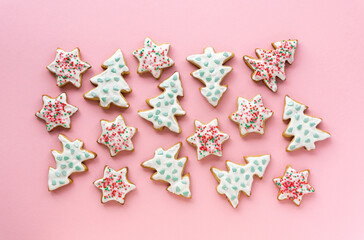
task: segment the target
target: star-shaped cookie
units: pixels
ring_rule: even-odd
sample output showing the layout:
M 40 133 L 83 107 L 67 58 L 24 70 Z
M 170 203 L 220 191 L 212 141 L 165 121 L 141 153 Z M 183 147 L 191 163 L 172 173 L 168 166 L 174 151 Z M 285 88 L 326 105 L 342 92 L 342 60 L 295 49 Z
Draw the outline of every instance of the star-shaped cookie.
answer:
M 228 138 L 229 140 L 229 135 L 220 131 L 218 128 L 218 121 L 216 117 L 215 119 L 205 125 L 199 121 L 195 119 L 195 133 L 186 139 L 186 141 L 197 148 L 197 156 L 199 160 L 210 155 L 215 155 L 221 157 L 223 148 L 222 145 Z
M 67 128 L 71 128 L 70 117 L 79 109 L 74 106 L 67 103 L 67 97 L 65 92 L 54 98 L 49 97 L 51 96 L 43 95 L 43 106 L 35 115 L 39 118 L 43 119 L 46 123 L 46 127 L 48 131 L 52 131 L 55 127 L 60 126 Z
M 311 193 L 315 191 L 313 187 L 308 183 L 309 170 L 300 171 L 298 172 L 289 165 L 288 165 L 283 176 L 282 177 L 274 178 L 273 181 L 279 188 L 278 200 L 291 199 L 298 207 L 301 203 L 302 199 L 304 195 Z
M 240 131 L 241 136 L 245 136 L 247 134 L 251 132 L 255 132 L 260 134 L 264 134 L 264 127 L 265 121 L 273 115 L 273 111 L 263 106 L 262 96 L 258 94 L 250 101 L 244 98 L 240 97 L 238 99 L 238 110 L 229 116 L 230 119 L 239 125 Z
M 170 67 L 174 65 L 174 61 L 169 57 L 167 55 L 169 50 L 170 44 L 164 44 L 158 45 L 154 43 L 151 39 L 147 37 L 144 42 L 144 48 L 139 49 L 134 51 L 133 54 L 139 61 L 139 64 L 137 72 L 141 74 L 148 71 L 152 74 L 154 78 L 159 79 L 164 68 Z
M 135 149 L 131 140 L 135 133 L 136 133 L 137 129 L 133 127 L 127 126 L 126 125 L 122 116 L 122 115 L 117 116 L 112 123 L 106 120 L 101 120 L 102 133 L 98 139 L 97 142 L 106 146 L 109 148 L 111 156 L 115 156 L 119 152 L 124 150 L 131 151 Z
M 67 52 L 59 48 L 58 47 L 55 60 L 50 64 L 47 67 L 48 70 L 55 74 L 57 81 L 57 87 L 61 87 L 65 85 L 70 82 L 76 87 L 79 88 L 81 87 L 82 74 L 90 68 L 91 66 L 86 62 L 81 61 L 80 56 L 80 52 L 78 48 L 76 48 L 70 52 Z
M 128 168 L 126 167 L 116 171 L 108 166 L 105 166 L 104 170 L 104 174 L 103 178 L 96 180 L 94 183 L 95 186 L 102 191 L 101 203 L 104 203 L 109 201 L 114 200 L 118 202 L 123 205 L 124 203 L 126 194 L 135 189 L 137 187 L 127 179 Z

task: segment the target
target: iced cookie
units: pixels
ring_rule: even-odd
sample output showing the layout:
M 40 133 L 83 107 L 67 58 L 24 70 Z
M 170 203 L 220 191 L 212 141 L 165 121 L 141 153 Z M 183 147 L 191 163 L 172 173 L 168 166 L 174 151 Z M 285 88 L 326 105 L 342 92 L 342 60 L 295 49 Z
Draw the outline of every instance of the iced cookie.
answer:
M 197 156 L 198 160 L 199 160 L 210 155 L 213 155 L 221 157 L 223 148 L 222 145 L 225 141 L 229 139 L 229 135 L 220 131 L 218 128 L 218 121 L 216 117 L 215 119 L 208 123 L 209 124 L 204 124 L 197 120 L 195 120 L 195 133 L 186 139 L 187 142 L 196 147 L 197 151 Z
M 169 50 L 170 44 L 164 44 L 158 45 L 154 43 L 151 39 L 147 37 L 144 42 L 144 48 L 139 49 L 133 52 L 133 54 L 139 61 L 139 65 L 137 71 L 140 75 L 141 74 L 148 71 L 152 74 L 154 78 L 159 79 L 162 73 L 163 69 L 173 66 L 175 62 L 171 58 L 167 56 Z
M 98 139 L 97 142 L 104 145 L 108 147 L 110 152 L 111 156 L 114 156 L 121 151 L 133 151 L 134 147 L 131 140 L 137 130 L 137 128 L 126 126 L 125 122 L 121 114 L 115 118 L 113 122 L 110 122 L 106 120 L 101 120 L 102 133 Z
M 215 177 L 219 184 L 216 189 L 218 193 L 222 195 L 225 194 L 231 205 L 236 208 L 239 202 L 240 192 L 245 193 L 248 197 L 251 193 L 251 188 L 253 181 L 253 176 L 256 175 L 260 178 L 262 178 L 268 165 L 270 161 L 270 155 L 262 155 L 260 156 L 252 156 L 244 157 L 247 163 L 246 165 L 238 164 L 234 163 L 230 161 L 226 161 L 226 164 L 228 171 L 224 171 L 216 168 L 211 168 L 211 171 Z
M 308 183 L 309 170 L 300 171 L 298 172 L 290 166 L 288 165 L 283 176 L 282 177 L 274 178 L 273 181 L 279 188 L 278 200 L 291 199 L 298 207 L 301 203 L 302 199 L 304 195 L 311 193 L 315 191 L 313 187 Z
M 210 104 L 215 107 L 217 106 L 221 98 L 227 89 L 227 85 L 220 85 L 223 79 L 233 68 L 229 66 L 223 66 L 223 64 L 229 60 L 234 57 L 234 54 L 229 52 L 222 52 L 216 53 L 212 47 L 206 47 L 203 54 L 192 55 L 187 57 L 188 61 L 201 69 L 195 71 L 191 73 L 192 76 L 200 80 L 206 86 L 200 89 L 201 94 L 205 97 Z
M 82 87 L 81 86 L 82 74 L 88 70 L 91 66 L 86 62 L 81 61 L 80 56 L 80 52 L 78 48 L 75 49 L 70 52 L 67 52 L 59 48 L 58 47 L 55 60 L 46 67 L 51 72 L 55 74 L 57 81 L 57 87 L 61 87 L 65 85 L 70 82 L 71 83 L 78 88 Z
M 73 181 L 69 177 L 72 173 L 79 172 L 83 172 L 88 170 L 86 166 L 82 162 L 97 157 L 96 153 L 86 150 L 82 148 L 83 144 L 81 140 L 77 139 L 73 142 L 63 135 L 61 133 L 58 137 L 62 145 L 62 152 L 52 150 L 52 154 L 55 160 L 56 164 L 56 168 L 49 167 L 48 180 L 48 187 L 49 191 L 51 191 L 68 184 Z
M 118 202 L 123 205 L 125 200 L 126 194 L 135 189 L 137 187 L 127 179 L 128 169 L 127 167 L 121 169 L 116 171 L 108 166 L 105 166 L 104 170 L 104 174 L 103 178 L 96 180 L 94 183 L 95 186 L 102 191 L 101 202 L 104 203 L 113 200 Z
M 155 151 L 154 158 L 146 161 L 141 164 L 142 167 L 153 169 L 156 171 L 151 178 L 152 180 L 163 181 L 169 183 L 169 187 L 167 187 L 167 191 L 180 196 L 188 198 L 191 198 L 190 183 L 190 178 L 189 173 L 183 176 L 183 172 L 185 165 L 187 161 L 187 157 L 185 157 L 178 159 L 177 158 L 180 148 L 182 144 L 178 143 L 167 150 L 159 148 Z
M 43 119 L 46 123 L 46 127 L 48 131 L 52 131 L 55 127 L 60 126 L 66 128 L 70 128 L 71 126 L 70 118 L 73 114 L 77 112 L 78 108 L 74 106 L 67 103 L 67 98 L 66 93 L 63 93 L 56 97 L 57 98 L 52 98 L 46 95 L 43 95 L 43 107 L 35 114 L 38 118 Z
M 153 123 L 153 127 L 157 130 L 161 130 L 166 127 L 173 132 L 180 133 L 181 130 L 175 116 L 181 116 L 187 114 L 180 105 L 177 98 L 179 96 L 183 97 L 183 90 L 178 71 L 171 76 L 160 84 L 159 85 L 160 90 L 161 89 L 165 91 L 157 97 L 145 100 L 149 106 L 154 108 L 150 110 L 138 111 L 138 114 L 143 118 Z
M 113 56 L 106 60 L 102 65 L 105 70 L 100 74 L 95 76 L 90 79 L 91 83 L 97 87 L 84 94 L 84 98 L 94 100 L 100 100 L 100 106 L 104 108 L 109 108 L 111 103 L 119 107 L 125 108 L 129 108 L 129 103 L 125 99 L 121 93 L 128 93 L 132 91 L 128 84 L 126 82 L 123 77 L 124 74 L 129 74 L 129 70 L 126 64 L 122 53 L 120 49 L 118 49 Z
M 240 97 L 238 99 L 238 110 L 229 116 L 230 119 L 239 125 L 240 133 L 242 137 L 249 133 L 254 132 L 261 134 L 264 134 L 265 121 L 273 115 L 273 111 L 265 107 L 264 107 L 262 98 L 259 94 L 250 101 L 244 98 Z
M 315 142 L 324 140 L 330 137 L 330 134 L 324 131 L 317 129 L 316 127 L 322 120 L 319 118 L 317 118 L 304 114 L 304 112 L 308 107 L 292 99 L 288 96 L 285 97 L 285 105 L 284 109 L 283 120 L 291 119 L 286 129 L 283 133 L 283 136 L 288 137 L 293 137 L 291 142 L 286 149 L 286 151 L 293 151 L 300 148 L 305 147 L 309 151 L 315 148 Z
M 254 71 L 250 77 L 255 81 L 259 81 L 263 80 L 267 87 L 273 91 L 273 92 L 277 92 L 276 76 L 282 80 L 286 80 L 285 70 L 285 66 L 286 60 L 289 64 L 293 64 L 295 52 L 297 46 L 298 40 L 282 40 L 284 41 L 279 41 L 272 44 L 275 50 L 256 49 L 256 53 L 259 58 L 260 59 L 256 59 L 248 56 L 244 56 L 244 60 L 247 65 Z

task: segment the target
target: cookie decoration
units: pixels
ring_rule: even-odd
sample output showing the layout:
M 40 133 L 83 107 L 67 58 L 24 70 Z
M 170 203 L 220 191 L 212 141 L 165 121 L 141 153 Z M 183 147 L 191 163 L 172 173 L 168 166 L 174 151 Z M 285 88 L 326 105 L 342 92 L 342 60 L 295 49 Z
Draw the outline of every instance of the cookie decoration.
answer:
M 70 128 L 71 126 L 70 118 L 73 114 L 77 112 L 78 108 L 72 105 L 67 103 L 67 96 L 65 92 L 54 98 L 49 97 L 51 96 L 44 95 L 42 96 L 43 100 L 43 106 L 35 115 L 39 118 L 45 120 L 46 124 L 47 131 L 51 131 L 55 128 L 59 126 L 66 128 Z
M 218 119 L 216 118 L 207 124 L 203 124 L 203 123 L 195 119 L 195 133 L 187 138 L 186 141 L 197 148 L 197 159 L 199 160 L 210 155 L 213 155 L 221 157 L 223 148 L 222 145 L 225 141 L 229 139 L 229 135 L 220 131 L 218 128 Z
M 275 50 L 256 49 L 256 55 L 260 58 L 257 59 L 247 56 L 243 58 L 248 67 L 254 71 L 251 76 L 252 80 L 257 82 L 263 80 L 267 87 L 276 93 L 277 89 L 276 76 L 282 80 L 286 80 L 285 69 L 285 65 L 286 61 L 290 64 L 292 64 L 294 60 L 294 57 L 298 42 L 298 40 L 284 40 L 282 41 L 271 43 Z
M 112 200 L 116 201 L 123 205 L 124 204 L 126 195 L 137 187 L 127 179 L 128 169 L 127 167 L 123 168 L 119 170 L 115 170 L 108 166 L 105 166 L 104 170 L 104 174 L 103 178 L 96 180 L 94 183 L 95 186 L 102 191 L 101 202 L 105 203 Z
M 251 194 L 251 188 L 253 181 L 253 176 L 255 175 L 262 178 L 268 165 L 270 161 L 270 155 L 262 155 L 260 156 L 249 156 L 244 158 L 247 163 L 244 165 L 235 163 L 230 161 L 226 161 L 226 164 L 228 171 L 224 171 L 216 168 L 211 167 L 211 171 L 216 179 L 220 183 L 217 187 L 217 192 L 221 195 L 225 194 L 231 205 L 235 208 L 237 207 L 239 202 L 240 192 L 242 192 L 249 197 Z
M 133 54 L 139 61 L 139 65 L 137 71 L 139 75 L 146 72 L 150 72 L 154 78 L 159 79 L 162 73 L 163 69 L 173 66 L 175 62 L 171 58 L 167 56 L 169 50 L 170 44 L 164 44 L 158 45 L 154 43 L 151 39 L 147 37 L 144 42 L 144 48 L 139 49 L 134 51 Z
M 52 63 L 47 66 L 47 69 L 51 72 L 55 74 L 57 82 L 57 87 L 61 87 L 65 85 L 70 82 L 76 87 L 79 88 L 81 87 L 82 74 L 88 70 L 91 66 L 87 62 L 83 62 L 80 58 L 80 52 L 78 48 L 76 48 L 70 52 L 67 52 L 59 48 L 56 51 L 56 58 Z
M 304 147 L 309 151 L 315 148 L 315 142 L 324 140 L 330 137 L 330 134 L 324 131 L 317 129 L 316 127 L 322 120 L 319 118 L 314 117 L 304 114 L 304 111 L 309 107 L 292 99 L 288 96 L 285 97 L 285 105 L 284 109 L 283 120 L 290 120 L 289 124 L 283 134 L 284 137 L 294 137 L 286 149 L 289 152 Z
M 110 122 L 106 120 L 101 120 L 102 133 L 98 139 L 97 142 L 106 146 L 109 148 L 110 154 L 112 157 L 121 151 L 133 151 L 134 147 L 131 140 L 137 130 L 137 128 L 126 126 L 125 122 L 121 114 L 115 118 L 114 121 Z
M 132 91 L 128 84 L 126 82 L 123 77 L 124 74 L 129 74 L 129 70 L 126 64 L 122 53 L 120 49 L 118 49 L 113 56 L 106 60 L 102 65 L 105 70 L 100 74 L 95 76 L 90 79 L 91 83 L 97 87 L 84 94 L 84 99 L 96 100 L 100 100 L 100 107 L 108 109 L 111 103 L 119 107 L 124 108 L 128 108 L 129 104 L 123 96 L 122 93 L 128 93 Z
M 238 110 L 229 116 L 231 120 L 239 125 L 240 132 L 241 136 L 245 136 L 249 133 L 254 132 L 261 134 L 264 134 L 265 122 L 268 119 L 273 115 L 273 111 L 265 107 L 264 107 L 262 98 L 259 94 L 250 101 L 244 98 L 240 97 L 238 99 Z
M 222 65 L 229 60 L 234 57 L 234 54 L 229 52 L 222 52 L 216 53 L 212 47 L 208 47 L 204 49 L 204 53 L 200 54 L 192 55 L 187 57 L 187 61 L 191 63 L 200 68 L 200 69 L 195 71 L 191 73 L 192 76 L 200 80 L 206 86 L 200 89 L 201 94 L 205 97 L 210 104 L 215 107 L 217 106 L 221 98 L 227 89 L 227 85 L 220 85 L 223 79 L 233 68 L 229 66 Z
M 289 165 L 288 165 L 283 176 L 282 177 L 274 178 L 273 181 L 279 189 L 278 200 L 290 199 L 298 206 L 300 206 L 303 196 L 307 194 L 312 193 L 316 190 L 308 183 L 309 170 L 300 171 L 298 172 Z
M 168 182 L 169 186 L 166 190 L 174 194 L 187 198 L 191 198 L 190 184 L 190 178 L 189 173 L 183 176 L 183 171 L 186 163 L 188 159 L 185 157 L 177 159 L 178 154 L 182 144 L 178 142 L 177 144 L 166 150 L 159 148 L 155 151 L 154 158 L 146 161 L 141 164 L 142 167 L 153 169 L 156 171 L 151 177 L 152 180 Z
M 181 116 L 187 114 L 180 105 L 177 98 L 179 96 L 183 97 L 183 90 L 178 71 L 173 74 L 173 75 L 161 83 L 158 87 L 165 91 L 157 97 L 145 100 L 149 106 L 154 108 L 150 110 L 138 111 L 139 116 L 153 123 L 153 127 L 157 130 L 161 130 L 166 127 L 173 132 L 178 133 L 182 132 L 175 117 L 176 116 Z
M 97 156 L 94 152 L 83 149 L 83 143 L 81 140 L 77 139 L 73 142 L 63 135 L 59 134 L 58 138 L 62 145 L 62 153 L 56 150 L 52 150 L 52 154 L 55 160 L 56 164 L 56 168 L 49 167 L 48 180 L 48 190 L 52 191 L 58 188 L 67 185 L 73 181 L 69 177 L 72 173 L 79 172 L 84 172 L 88 170 L 86 166 L 81 162 L 88 160 L 93 159 Z

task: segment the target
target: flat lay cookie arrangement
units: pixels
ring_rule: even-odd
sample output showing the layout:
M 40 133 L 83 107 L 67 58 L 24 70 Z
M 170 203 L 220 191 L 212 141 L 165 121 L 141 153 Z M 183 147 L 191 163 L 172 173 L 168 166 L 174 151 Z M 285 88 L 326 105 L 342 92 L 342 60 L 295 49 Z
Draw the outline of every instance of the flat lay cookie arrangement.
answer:
M 151 159 L 138 159 L 140 166 L 154 171 L 150 177 L 147 170 L 144 178 L 164 182 L 167 191 L 180 197 L 188 199 L 192 198 L 191 183 L 199 181 L 199 177 L 194 175 L 193 169 L 188 173 L 184 173 L 185 166 L 191 161 L 207 161 L 213 155 L 226 162 L 226 171 L 214 167 L 206 168 L 218 182 L 216 189 L 217 193 L 226 197 L 234 209 L 238 207 L 241 192 L 250 197 L 254 176 L 262 178 L 269 169 L 268 165 L 277 160 L 270 152 L 259 152 L 255 155 L 243 157 L 245 162 L 239 160 L 243 156 L 238 156 L 232 161 L 223 158 L 223 144 L 228 141 L 250 141 L 248 135 L 262 135 L 270 129 L 264 123 L 275 116 L 269 106 L 269 100 L 275 98 L 278 87 L 276 79 L 286 80 L 287 63 L 293 64 L 298 42 L 290 39 L 272 42 L 273 50 L 256 49 L 257 58 L 241 54 L 239 58 L 242 67 L 249 67 L 253 72 L 250 79 L 257 82 L 262 81 L 272 91 L 270 96 L 263 96 L 258 93 L 250 100 L 244 96 L 238 96 L 236 111 L 225 117 L 238 125 L 237 132 L 242 138 L 236 139 L 224 131 L 224 126 L 220 126 L 217 117 L 213 118 L 207 124 L 195 119 L 189 128 L 181 129 L 178 119 L 188 114 L 178 100 L 184 96 L 183 86 L 190 83 L 183 81 L 184 76 L 190 74 L 204 85 L 199 91 L 209 104 L 211 111 L 215 111 L 222 98 L 229 90 L 223 79 L 234 69 L 227 65 L 229 60 L 235 57 L 234 53 L 227 51 L 216 51 L 211 47 L 206 47 L 202 53 L 187 54 L 186 60 L 199 68 L 191 73 L 175 71 L 172 75 L 166 76 L 162 69 L 173 67 L 175 63 L 168 55 L 171 44 L 164 43 L 159 45 L 147 37 L 144 41 L 144 47 L 127 54 L 119 49 L 100 66 L 105 70 L 89 79 L 94 88 L 85 93 L 79 93 L 86 99 L 84 104 L 88 104 L 89 100 L 99 101 L 99 106 L 107 111 L 112 104 L 121 108 L 132 108 L 126 99 L 132 90 L 128 84 L 126 75 L 130 72 L 123 55 L 132 53 L 139 65 L 135 70 L 139 75 L 149 71 L 145 78 L 156 78 L 155 86 L 163 91 L 160 95 L 149 98 L 141 92 L 132 92 L 135 96 L 146 100 L 146 109 L 136 109 L 139 116 L 152 123 L 152 127 L 156 130 L 168 129 L 167 133 L 176 136 L 184 131 L 190 134 L 184 143 L 178 141 L 167 143 L 170 147 L 166 150 L 161 147 L 150 153 Z M 142 129 L 126 125 L 134 123 L 119 114 L 113 119 L 100 119 L 100 134 L 98 139 L 71 140 L 59 133 L 58 138 L 62 145 L 62 151 L 52 150 L 52 154 L 56 163 L 56 167 L 49 167 L 48 178 L 48 190 L 53 191 L 72 182 L 70 175 L 76 172 L 83 172 L 89 170 L 83 162 L 97 157 L 96 153 L 82 148 L 85 142 L 94 141 L 105 146 L 105 151 L 109 151 L 112 158 L 122 151 L 144 151 L 134 147 L 132 140 L 135 134 L 148 138 Z M 287 122 L 287 127 L 282 135 L 290 140 L 288 146 L 275 146 L 290 152 L 295 151 L 303 147 L 308 151 L 315 149 L 317 141 L 322 141 L 330 137 L 330 133 L 316 128 L 322 120 L 305 114 L 308 107 L 285 94 L 282 100 L 283 121 Z M 81 60 L 80 50 L 76 48 L 69 52 L 57 48 L 55 60 L 46 68 L 54 74 L 58 88 L 70 83 L 77 88 L 81 87 L 82 74 L 91 68 L 90 64 Z M 103 170 L 103 176 L 92 184 L 101 191 L 101 202 L 116 201 L 123 205 L 127 194 L 138 188 L 126 177 L 133 169 L 122 165 L 118 171 L 106 165 Z M 72 106 L 65 92 L 54 98 L 43 94 L 43 106 L 35 115 L 46 122 L 46 131 L 52 131 L 55 127 L 71 128 L 71 118 L 82 106 Z M 272 188 L 279 187 L 278 200 L 290 199 L 299 207 L 302 203 L 303 196 L 316 191 L 308 182 L 309 170 L 297 171 L 288 164 L 282 176 L 273 179 Z M 178 157 L 180 150 L 189 144 L 196 149 L 196 155 Z M 236 105 L 236 101 L 228 104 Z M 91 171 L 99 171 L 101 176 L 101 169 Z M 260 184 L 258 179 L 254 184 Z

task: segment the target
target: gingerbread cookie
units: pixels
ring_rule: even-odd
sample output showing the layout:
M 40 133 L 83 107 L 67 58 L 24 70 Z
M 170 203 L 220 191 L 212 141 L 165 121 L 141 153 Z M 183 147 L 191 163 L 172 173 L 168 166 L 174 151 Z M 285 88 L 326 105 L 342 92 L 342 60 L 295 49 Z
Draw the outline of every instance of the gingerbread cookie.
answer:
M 187 57 L 187 61 L 201 68 L 191 73 L 192 76 L 200 80 L 206 86 L 200 89 L 201 94 L 205 97 L 212 106 L 216 107 L 218 104 L 221 98 L 227 89 L 227 85 L 220 85 L 223 79 L 233 68 L 229 66 L 223 66 L 223 64 L 229 60 L 234 57 L 234 54 L 229 52 L 224 52 L 216 53 L 212 47 L 206 47 L 203 54 L 192 55 Z
M 195 133 L 186 139 L 187 142 L 196 147 L 197 151 L 197 156 L 198 160 L 199 160 L 210 155 L 213 155 L 221 157 L 223 148 L 222 145 L 225 141 L 229 139 L 229 135 L 220 131 L 218 128 L 218 121 L 216 117 L 215 119 L 208 123 L 209 124 L 204 124 L 197 120 L 195 120 Z
M 276 76 L 282 80 L 286 80 L 285 69 L 285 64 L 286 60 L 289 64 L 293 64 L 295 52 L 297 46 L 298 40 L 284 40 L 273 43 L 272 44 L 275 50 L 256 49 L 256 53 L 259 58 L 260 59 L 256 59 L 248 56 L 244 56 L 244 60 L 247 65 L 254 71 L 251 76 L 252 80 L 257 81 L 263 80 L 267 87 L 273 91 L 273 92 L 277 92 Z
M 126 194 L 135 189 L 137 187 L 127 179 L 128 169 L 127 167 L 121 169 L 116 171 L 108 166 L 105 166 L 104 170 L 104 174 L 103 178 L 96 180 L 94 183 L 95 186 L 102 191 L 101 202 L 104 203 L 109 201 L 114 200 L 118 202 L 123 205 L 125 200 Z
M 129 70 L 126 64 L 122 53 L 119 48 L 114 54 L 114 55 L 105 61 L 102 66 L 106 70 L 100 74 L 95 76 L 90 79 L 91 83 L 97 87 L 84 94 L 84 98 L 94 100 L 100 100 L 100 106 L 104 108 L 109 108 L 111 103 L 119 107 L 125 108 L 129 108 L 129 103 L 125 99 L 121 93 L 128 93 L 132 91 L 131 89 L 124 79 L 122 75 L 129 74 Z
M 139 64 L 137 72 L 141 74 L 147 71 L 151 73 L 154 78 L 159 79 L 162 73 L 163 69 L 173 66 L 175 62 L 171 58 L 167 56 L 169 50 L 170 44 L 164 44 L 158 45 L 154 43 L 151 39 L 147 37 L 144 42 L 144 48 L 139 49 L 133 52 L 133 55 L 139 60 Z
M 106 120 L 101 120 L 102 133 L 98 139 L 97 142 L 106 146 L 109 148 L 110 154 L 112 157 L 121 151 L 133 151 L 134 147 L 131 140 L 137 130 L 137 128 L 126 126 L 125 122 L 121 114 L 115 118 L 113 122 L 110 122 Z
M 322 120 L 319 118 L 317 118 L 304 114 L 304 111 L 309 107 L 292 99 L 288 96 L 285 97 L 285 105 L 284 109 L 283 120 L 291 119 L 286 129 L 283 134 L 283 136 L 288 137 L 293 137 L 291 142 L 286 149 L 286 151 L 293 151 L 300 148 L 305 147 L 309 151 L 315 148 L 315 142 L 324 140 L 330 137 L 330 134 L 324 131 L 317 129 L 316 127 Z
M 183 172 L 185 165 L 187 161 L 187 156 L 180 159 L 177 159 L 178 154 L 182 143 L 178 143 L 167 150 L 159 148 L 155 151 L 154 158 L 144 162 L 140 165 L 143 167 L 153 169 L 156 171 L 151 178 L 152 180 L 163 181 L 169 183 L 170 185 L 166 190 L 174 194 L 187 198 L 191 198 L 190 184 L 190 178 L 189 173 L 183 176 Z
M 265 121 L 273 115 L 273 111 L 265 107 L 264 107 L 262 98 L 259 94 L 250 101 L 244 98 L 240 97 L 238 99 L 238 110 L 229 116 L 230 119 L 239 125 L 240 133 L 242 137 L 249 133 L 254 132 L 261 134 L 264 134 Z
M 61 87 L 65 85 L 70 82 L 76 87 L 79 88 L 81 87 L 82 74 L 92 67 L 86 62 L 81 61 L 80 56 L 80 52 L 78 48 L 76 48 L 70 52 L 67 52 L 59 48 L 58 47 L 55 60 L 46 67 L 51 72 L 55 74 L 57 81 L 57 87 Z
M 65 92 L 54 98 L 49 97 L 51 96 L 44 95 L 42 96 L 43 100 L 43 106 L 35 115 L 39 118 L 45 120 L 46 124 L 47 131 L 52 131 L 55 127 L 60 126 L 67 128 L 71 128 L 70 118 L 73 114 L 77 112 L 78 108 L 74 106 L 67 103 L 67 96 Z
M 63 135 L 61 133 L 58 137 L 62 145 L 62 152 L 52 150 L 52 154 L 55 160 L 56 164 L 56 168 L 49 167 L 48 180 L 48 187 L 49 191 L 51 191 L 68 184 L 73 181 L 69 177 L 72 173 L 79 172 L 83 172 L 88 170 L 86 166 L 81 162 L 91 159 L 93 159 L 97 156 L 96 153 L 83 149 L 82 150 L 83 143 L 81 140 L 77 139 L 73 142 Z
M 236 208 L 239 202 L 240 193 L 241 191 L 250 197 L 251 192 L 251 188 L 253 181 L 253 176 L 256 175 L 260 178 L 262 178 L 268 165 L 270 161 L 270 155 L 262 155 L 260 156 L 249 156 L 244 158 L 247 164 L 243 165 L 234 163 L 230 161 L 226 161 L 226 164 L 228 171 L 224 171 L 216 168 L 211 168 L 211 171 L 215 177 L 219 184 L 216 189 L 218 193 L 222 195 L 225 194 L 231 205 Z
M 142 111 L 138 111 L 138 114 L 143 118 L 153 123 L 153 127 L 157 130 L 161 130 L 166 127 L 173 132 L 180 133 L 181 130 L 175 116 L 181 116 L 187 114 L 180 105 L 177 98 L 179 96 L 183 96 L 183 90 L 178 71 L 173 74 L 173 75 L 161 83 L 158 87 L 165 91 L 157 97 L 145 100 L 150 105 L 154 109 Z
M 290 199 L 298 206 L 300 206 L 303 196 L 307 194 L 312 193 L 316 190 L 308 183 L 309 170 L 300 171 L 298 172 L 289 165 L 288 165 L 283 176 L 282 177 L 274 178 L 273 181 L 279 188 L 278 200 Z

